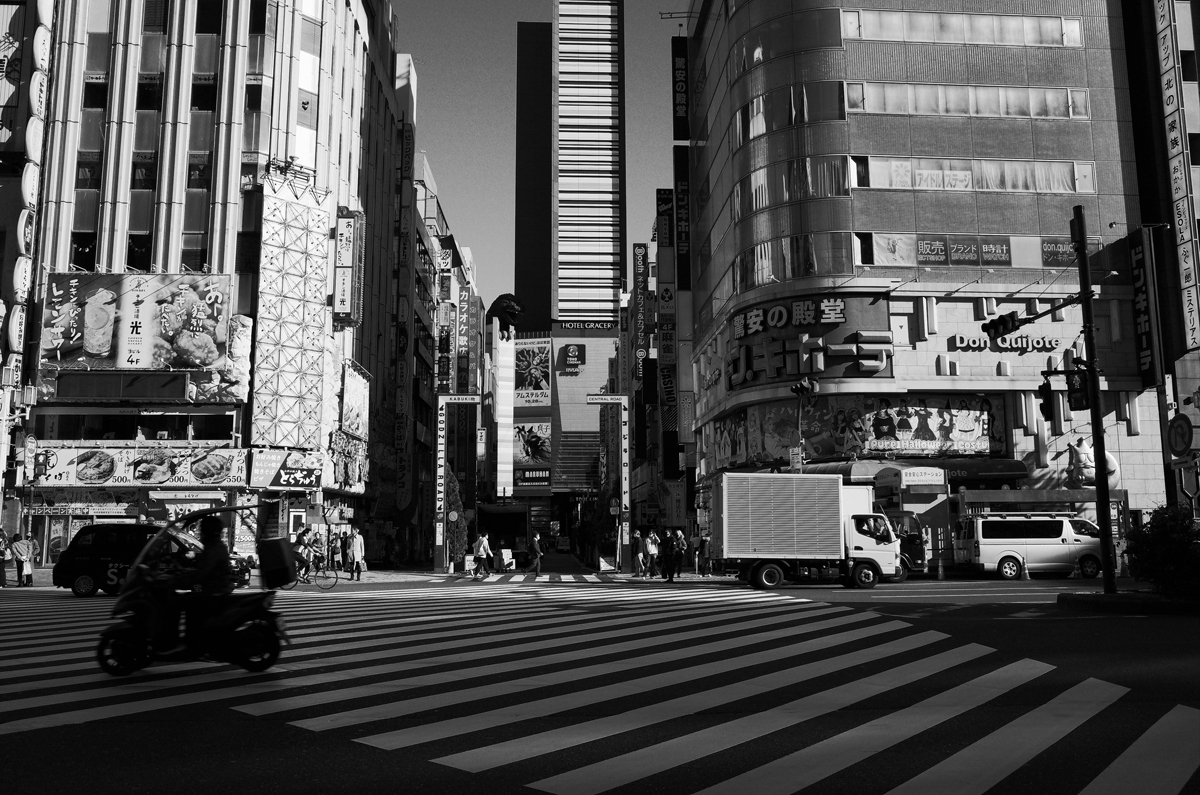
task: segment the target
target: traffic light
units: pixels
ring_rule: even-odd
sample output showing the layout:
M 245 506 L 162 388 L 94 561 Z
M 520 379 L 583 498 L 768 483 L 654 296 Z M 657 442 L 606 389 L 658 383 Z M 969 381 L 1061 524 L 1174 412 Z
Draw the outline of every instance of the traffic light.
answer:
M 1047 378 L 1037 389 L 1039 397 L 1039 409 L 1046 422 L 1052 422 L 1054 417 L 1053 389 L 1051 384 Z
M 1014 332 L 1020 327 L 1021 323 L 1018 313 L 1014 311 L 997 316 L 997 317 L 982 324 L 982 329 L 988 336 L 990 340 L 994 341 Z
M 34 478 L 43 477 L 48 474 L 49 466 L 49 452 L 37 452 L 34 456 Z
M 790 387 L 791 392 L 797 396 L 802 398 L 819 391 L 819 383 L 816 379 L 809 377 L 804 377 Z
M 1077 369 L 1068 372 L 1066 377 L 1067 381 L 1067 399 L 1070 410 L 1075 411 L 1087 410 L 1091 408 L 1087 370 Z

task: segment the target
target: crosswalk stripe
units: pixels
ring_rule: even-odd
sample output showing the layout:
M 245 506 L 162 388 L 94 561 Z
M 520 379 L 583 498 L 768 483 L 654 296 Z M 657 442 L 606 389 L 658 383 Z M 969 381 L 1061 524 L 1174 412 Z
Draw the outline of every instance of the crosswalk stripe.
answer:
M 589 721 L 463 753 L 448 756 L 432 761 L 471 772 L 476 772 L 546 754 L 670 720 L 776 689 L 829 674 L 851 666 L 874 661 L 922 647 L 945 638 L 941 633 L 927 632 L 839 656 L 793 667 L 726 686 L 710 689 L 623 712 L 612 716 Z M 811 643 L 798 645 L 788 656 L 800 656 L 811 651 L 832 646 L 826 638 Z M 677 671 L 672 671 L 661 675 L 669 684 L 677 678 Z
M 646 623 L 587 636 L 589 642 L 627 638 L 634 632 L 646 633 L 651 636 L 531 658 L 525 657 L 513 661 L 450 671 L 436 676 L 446 682 L 460 683 L 463 679 L 525 670 L 531 667 L 580 662 L 584 660 L 625 653 L 644 652 L 650 647 L 705 637 L 715 631 L 706 625 L 712 620 L 694 619 L 661 626 L 662 629 L 674 629 L 681 626 L 701 626 L 697 629 L 669 634 L 659 632 L 660 627 Z M 318 731 L 354 725 L 393 717 L 394 712 L 403 710 L 404 706 L 387 703 L 295 722 L 291 725 Z M 442 657 L 424 660 L 421 667 L 459 663 L 479 663 L 479 654 L 474 650 Z M 744 632 L 757 627 L 769 626 L 778 622 L 781 617 L 773 615 L 739 623 L 738 629 Z M 327 702 L 355 697 L 352 690 L 341 690 L 322 695 Z M 559 643 L 527 644 L 529 650 L 558 648 Z M 521 647 L 505 648 L 504 655 L 517 654 Z M 398 690 L 409 686 L 405 681 L 394 684 Z M 759 611 L 749 611 L 743 617 L 760 614 Z M 802 618 L 802 614 L 793 614 L 791 620 Z M 730 614 L 726 619 L 733 619 L 738 614 Z
M 702 790 L 698 795 L 738 795 L 743 792 L 758 795 L 790 795 L 952 718 L 956 717 L 1052 670 L 1054 666 L 1031 660 L 1021 660 L 927 699 L 911 707 L 897 711 Z
M 1173 795 L 1180 792 L 1200 766 L 1200 710 L 1178 704 L 1147 730 L 1082 791 L 1079 795 L 1127 795 L 1135 792 L 1141 795 Z
M 1128 688 L 1094 679 L 1088 679 L 1040 706 L 1028 712 L 892 790 L 888 795 L 909 795 L 937 793 L 952 793 L 962 795 L 985 792 L 1025 763 L 1054 744 L 1087 720 L 1100 712 L 1127 692 Z
M 969 644 L 853 682 L 825 690 L 768 710 L 722 723 L 714 727 L 692 733 L 529 784 L 531 788 L 562 795 L 593 795 L 634 782 L 832 712 L 985 655 L 994 650 L 977 644 Z
M 903 622 L 889 622 L 777 647 L 765 651 L 623 681 L 568 694 L 528 701 L 512 706 L 360 738 L 358 742 L 386 750 L 392 750 L 557 713 L 644 692 L 673 683 L 682 683 L 844 644 L 909 627 Z M 742 636 L 700 646 L 642 656 L 628 661 L 631 669 L 668 664 L 753 644 L 794 639 L 803 635 L 863 621 L 859 614 L 776 631 Z M 519 680 L 517 688 L 505 687 L 508 693 L 566 682 L 581 681 L 589 675 L 599 675 L 611 671 L 611 665 L 600 665 L 566 671 L 560 678 L 543 675 Z M 443 694 L 405 701 L 406 715 L 441 708 L 452 703 L 462 703 L 491 692 L 492 684 L 468 692 L 456 691 L 448 701 Z M 474 772 L 488 767 L 469 768 Z

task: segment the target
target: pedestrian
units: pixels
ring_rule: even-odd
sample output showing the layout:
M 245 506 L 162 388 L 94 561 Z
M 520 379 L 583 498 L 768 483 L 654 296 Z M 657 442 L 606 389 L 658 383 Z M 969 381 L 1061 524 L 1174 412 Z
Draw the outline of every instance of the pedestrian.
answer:
M 342 570 L 341 539 L 337 532 L 329 531 L 327 543 L 329 560 L 332 569 L 338 571 Z
M 364 541 L 361 535 L 359 535 L 357 527 L 352 526 L 347 541 L 347 547 L 346 564 L 352 581 L 356 579 L 361 582 L 361 573 L 366 570 Z
M 532 567 L 535 576 L 540 575 L 540 570 L 541 560 L 544 555 L 544 551 L 540 541 L 540 533 L 535 530 L 528 546 L 530 565 L 523 569 L 523 573 L 528 573 Z
M 19 533 L 14 533 L 12 537 L 11 551 L 16 561 L 16 572 L 17 586 L 32 585 L 32 564 L 31 560 L 32 546 L 28 541 L 23 539 Z
M 660 547 L 660 567 L 662 579 L 668 582 L 674 582 L 675 563 L 676 553 L 676 542 L 674 536 L 668 528 L 664 533 Z
M 349 540 L 349 533 L 346 531 L 341 531 L 339 540 L 343 567 L 343 571 L 347 572 L 351 571 L 348 548 Z
M 9 541 L 7 536 L 4 532 L 0 531 L 0 588 L 6 587 L 7 571 L 8 562 L 13 559 L 12 551 L 9 547 Z
M 475 568 L 472 578 L 474 580 L 481 579 L 490 575 L 490 570 L 488 564 L 488 560 L 492 554 L 490 548 L 488 540 L 488 534 L 485 530 L 478 537 L 475 542 L 473 551 Z
M 683 568 L 691 549 L 689 544 L 681 529 L 675 530 L 675 565 L 674 572 L 675 576 L 681 576 L 683 572 Z
M 631 552 L 634 571 L 633 573 L 635 577 L 640 577 L 644 569 L 642 554 L 643 543 L 640 530 L 635 530 L 631 540 Z
M 705 577 L 709 577 L 711 573 L 711 561 L 709 556 L 710 546 L 710 536 L 706 534 L 700 536 L 699 547 L 699 566 L 701 575 Z
M 658 576 L 657 565 L 657 559 L 659 552 L 659 540 L 657 535 L 653 530 L 649 530 L 645 538 L 645 551 L 647 562 L 647 570 L 644 575 L 647 579 L 656 577 Z

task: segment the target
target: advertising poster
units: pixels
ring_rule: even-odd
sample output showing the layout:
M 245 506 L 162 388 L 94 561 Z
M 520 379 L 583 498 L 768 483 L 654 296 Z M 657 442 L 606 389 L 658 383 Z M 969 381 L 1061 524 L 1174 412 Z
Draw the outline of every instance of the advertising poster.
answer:
M 294 451 L 256 449 L 251 452 L 248 485 L 252 488 L 259 488 L 272 491 L 311 491 L 321 488 L 321 476 L 324 463 L 321 453 L 305 453 Z
M 912 394 L 885 396 L 843 395 L 820 397 L 805 401 L 801 412 L 797 400 L 791 399 L 756 404 L 709 424 L 705 429 L 706 448 L 717 469 L 739 465 L 768 464 L 780 460 L 789 460 L 790 448 L 803 446 L 806 461 L 859 458 L 933 456 L 982 457 L 1007 453 L 1003 396 L 941 396 Z
M 246 450 L 224 448 L 210 449 L 154 447 L 131 447 L 117 448 L 79 447 L 44 448 L 42 452 L 48 453 L 48 468 L 46 474 L 34 480 L 33 486 L 51 488 L 73 486 L 100 488 L 123 487 L 238 487 L 246 485 Z
M 552 440 L 551 421 L 545 420 L 514 425 L 514 447 L 513 460 L 516 467 L 549 467 L 552 456 Z
M 344 432 L 365 441 L 368 437 L 369 403 L 369 391 L 370 387 L 368 379 L 358 366 L 348 361 L 344 365 L 341 425 Z
M 74 369 L 183 370 L 220 369 L 225 363 L 229 319 L 228 310 L 232 277 L 189 274 L 158 275 L 50 273 L 48 277 L 45 313 L 39 342 L 42 368 Z
M 519 339 L 515 341 L 516 368 L 515 373 L 514 405 L 518 407 L 537 406 L 550 406 L 551 376 L 551 338 Z

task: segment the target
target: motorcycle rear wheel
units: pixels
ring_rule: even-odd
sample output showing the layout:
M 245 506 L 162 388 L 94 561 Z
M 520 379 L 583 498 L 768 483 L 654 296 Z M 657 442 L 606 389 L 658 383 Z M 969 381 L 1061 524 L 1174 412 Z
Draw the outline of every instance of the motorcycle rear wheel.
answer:
M 130 628 L 122 631 L 106 632 L 102 634 L 96 653 L 98 663 L 103 671 L 114 676 L 126 676 L 146 666 L 149 661 L 144 645 L 136 632 Z
M 281 648 L 278 633 L 264 621 L 257 621 L 233 633 L 240 647 L 239 665 L 249 672 L 262 672 L 274 665 L 279 656 Z

